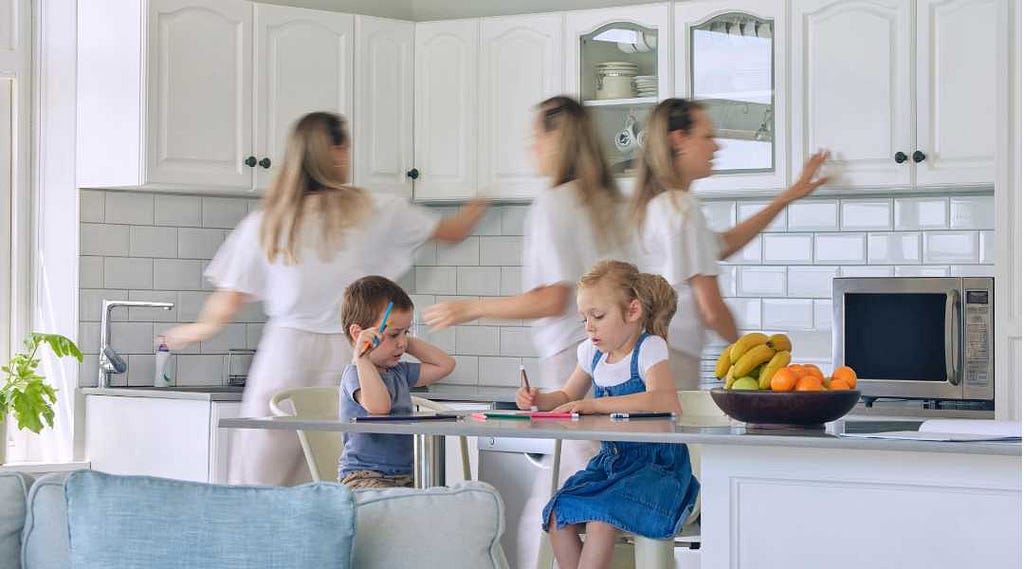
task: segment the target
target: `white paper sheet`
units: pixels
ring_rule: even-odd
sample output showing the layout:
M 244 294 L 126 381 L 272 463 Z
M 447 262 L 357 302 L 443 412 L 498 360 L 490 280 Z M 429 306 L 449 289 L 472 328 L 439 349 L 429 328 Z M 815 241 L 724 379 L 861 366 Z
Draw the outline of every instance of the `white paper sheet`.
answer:
M 950 442 L 1005 441 L 1021 441 L 1021 423 L 1010 421 L 947 419 L 934 419 L 923 422 L 917 431 L 891 431 L 871 433 L 845 433 L 841 436 L 855 438 L 870 438 L 900 440 L 912 440 Z

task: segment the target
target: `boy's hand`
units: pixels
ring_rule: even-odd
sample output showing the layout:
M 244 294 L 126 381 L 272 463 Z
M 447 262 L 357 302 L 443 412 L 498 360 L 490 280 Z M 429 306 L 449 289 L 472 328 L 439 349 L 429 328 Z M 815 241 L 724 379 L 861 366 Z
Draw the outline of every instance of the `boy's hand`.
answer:
M 368 328 L 361 331 L 355 342 L 353 357 L 353 363 L 364 357 L 368 357 L 369 353 L 373 351 L 375 338 L 379 342 L 381 336 L 375 328 Z M 369 344 L 369 349 L 366 349 L 367 344 Z
M 536 398 L 540 391 L 536 388 L 527 389 L 524 385 L 516 391 L 516 403 L 518 408 L 522 410 L 530 410 L 537 407 Z

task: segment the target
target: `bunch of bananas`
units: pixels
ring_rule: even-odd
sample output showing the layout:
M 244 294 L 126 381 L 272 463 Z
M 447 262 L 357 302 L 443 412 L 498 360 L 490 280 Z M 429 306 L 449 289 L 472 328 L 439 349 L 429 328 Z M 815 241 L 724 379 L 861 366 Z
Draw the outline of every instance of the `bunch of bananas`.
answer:
M 734 389 L 763 390 L 770 389 L 771 380 L 776 371 L 790 364 L 792 345 L 790 339 L 784 334 L 767 335 L 759 332 L 746 334 L 724 349 L 716 364 L 715 377 L 725 380 L 725 389 Z

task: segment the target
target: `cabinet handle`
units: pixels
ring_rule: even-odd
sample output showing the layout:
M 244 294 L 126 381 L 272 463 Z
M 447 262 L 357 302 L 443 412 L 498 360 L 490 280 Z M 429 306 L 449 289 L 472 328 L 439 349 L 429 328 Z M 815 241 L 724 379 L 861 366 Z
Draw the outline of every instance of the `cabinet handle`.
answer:
M 919 163 L 925 160 L 926 159 L 926 155 L 922 152 L 920 150 L 916 150 L 912 155 L 913 160 L 915 163 Z
M 419 177 L 419 173 L 418 169 L 414 168 L 412 168 L 412 169 L 406 172 L 407 177 L 411 179 L 415 180 Z
M 894 159 L 897 164 L 901 164 L 905 162 L 908 158 L 908 157 L 904 152 L 900 151 L 895 154 Z
M 254 156 L 250 156 L 245 159 L 244 164 L 249 167 L 255 167 L 257 164 L 257 160 Z
M 271 165 L 271 161 L 269 158 L 265 157 L 259 161 L 259 165 L 265 169 L 269 169 Z

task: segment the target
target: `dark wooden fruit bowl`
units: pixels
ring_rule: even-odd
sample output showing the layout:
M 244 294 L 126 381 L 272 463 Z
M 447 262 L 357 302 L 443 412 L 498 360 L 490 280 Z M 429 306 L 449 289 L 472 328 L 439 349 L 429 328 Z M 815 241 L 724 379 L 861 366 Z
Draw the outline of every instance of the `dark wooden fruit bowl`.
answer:
M 790 391 L 786 392 L 741 390 L 725 390 L 721 388 L 711 389 L 712 398 L 722 411 L 734 419 L 748 423 L 748 428 L 760 429 L 793 428 L 823 428 L 824 423 L 836 420 L 848 413 L 859 402 L 860 390 L 818 391 Z

